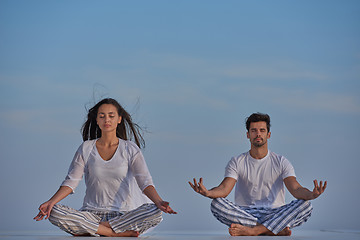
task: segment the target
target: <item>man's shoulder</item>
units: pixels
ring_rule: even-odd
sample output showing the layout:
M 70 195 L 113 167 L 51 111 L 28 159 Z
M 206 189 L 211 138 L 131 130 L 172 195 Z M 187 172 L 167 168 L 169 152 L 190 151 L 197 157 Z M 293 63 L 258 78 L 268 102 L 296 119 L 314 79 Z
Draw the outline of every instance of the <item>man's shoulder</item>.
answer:
M 239 155 L 232 157 L 231 161 L 235 161 L 238 162 L 242 161 L 248 157 L 249 156 L 249 152 L 245 152 L 243 153 L 242 153 Z
M 269 150 L 269 155 L 273 162 L 277 162 L 279 164 L 291 164 L 289 160 L 284 156 L 280 154 L 275 153 Z
M 280 160 L 282 159 L 286 159 L 283 155 L 273 152 L 270 150 L 269 151 L 269 156 L 272 158 Z

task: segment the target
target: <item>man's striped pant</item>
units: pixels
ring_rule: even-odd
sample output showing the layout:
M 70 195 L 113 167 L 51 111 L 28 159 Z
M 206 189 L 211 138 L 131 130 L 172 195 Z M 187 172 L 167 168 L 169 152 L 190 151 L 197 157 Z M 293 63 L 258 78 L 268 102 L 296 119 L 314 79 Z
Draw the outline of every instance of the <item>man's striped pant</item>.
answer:
M 118 233 L 130 230 L 138 231 L 140 234 L 157 225 L 162 221 L 162 215 L 161 210 L 158 209 L 155 204 L 145 204 L 135 209 L 125 213 L 115 212 L 80 211 L 63 205 L 55 205 L 52 210 L 49 219 L 51 223 L 57 226 L 61 229 L 73 235 L 82 235 L 89 234 L 93 236 L 100 236 L 96 234 L 100 222 L 108 221 L 114 232 Z
M 264 226 L 273 233 L 277 234 L 287 227 L 291 228 L 296 227 L 307 221 L 311 215 L 312 209 L 310 201 L 299 200 L 295 200 L 290 203 L 277 208 L 251 207 L 246 207 L 238 206 L 224 198 L 215 198 L 211 204 L 211 210 L 214 216 L 222 223 L 230 227 L 233 222 L 245 226 L 255 226 L 260 224 Z

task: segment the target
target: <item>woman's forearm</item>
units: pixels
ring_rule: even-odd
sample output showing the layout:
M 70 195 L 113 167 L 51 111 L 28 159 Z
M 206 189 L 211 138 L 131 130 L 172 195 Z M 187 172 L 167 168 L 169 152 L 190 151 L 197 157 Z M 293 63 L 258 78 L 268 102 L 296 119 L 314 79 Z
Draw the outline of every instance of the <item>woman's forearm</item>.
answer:
M 156 204 L 158 204 L 163 201 L 157 192 L 154 186 L 150 185 L 151 186 L 146 187 L 143 192 L 148 198 Z
M 68 195 L 72 193 L 73 190 L 70 187 L 66 186 L 61 186 L 58 190 L 49 200 L 51 202 L 55 204 L 59 202 L 63 199 L 67 197 Z

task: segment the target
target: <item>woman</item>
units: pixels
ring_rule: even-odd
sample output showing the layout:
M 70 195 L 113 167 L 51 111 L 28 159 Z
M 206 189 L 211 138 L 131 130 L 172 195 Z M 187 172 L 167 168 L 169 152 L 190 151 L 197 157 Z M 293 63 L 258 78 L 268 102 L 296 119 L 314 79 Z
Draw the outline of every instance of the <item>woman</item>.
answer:
M 157 192 L 153 184 L 152 179 L 140 149 L 145 143 L 140 133 L 138 125 L 132 122 L 131 116 L 124 110 L 116 100 L 109 98 L 102 100 L 89 110 L 87 119 L 82 128 L 84 142 L 78 149 L 70 166 L 68 174 L 57 192 L 46 202 L 40 205 L 38 214 L 34 219 L 39 221 L 44 218 L 65 231 L 75 236 L 84 236 L 89 235 L 96 236 L 127 237 L 131 236 L 135 237 L 160 223 L 162 219 L 161 211 L 171 214 L 177 214 L 170 207 L 168 202 L 163 201 Z M 82 208 L 77 210 L 57 204 L 74 191 L 85 173 L 86 192 Z M 129 137 L 134 139 L 135 143 L 129 140 Z

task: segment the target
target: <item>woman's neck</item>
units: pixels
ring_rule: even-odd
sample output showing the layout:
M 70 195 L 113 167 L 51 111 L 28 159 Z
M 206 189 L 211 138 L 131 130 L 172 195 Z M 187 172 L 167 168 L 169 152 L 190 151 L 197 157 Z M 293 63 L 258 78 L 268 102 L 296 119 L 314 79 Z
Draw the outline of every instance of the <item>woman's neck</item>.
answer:
M 102 133 L 102 135 L 98 140 L 97 142 L 102 145 L 106 145 L 110 146 L 112 145 L 116 145 L 120 142 L 119 141 L 117 137 L 116 134 L 111 133 L 111 134 Z

